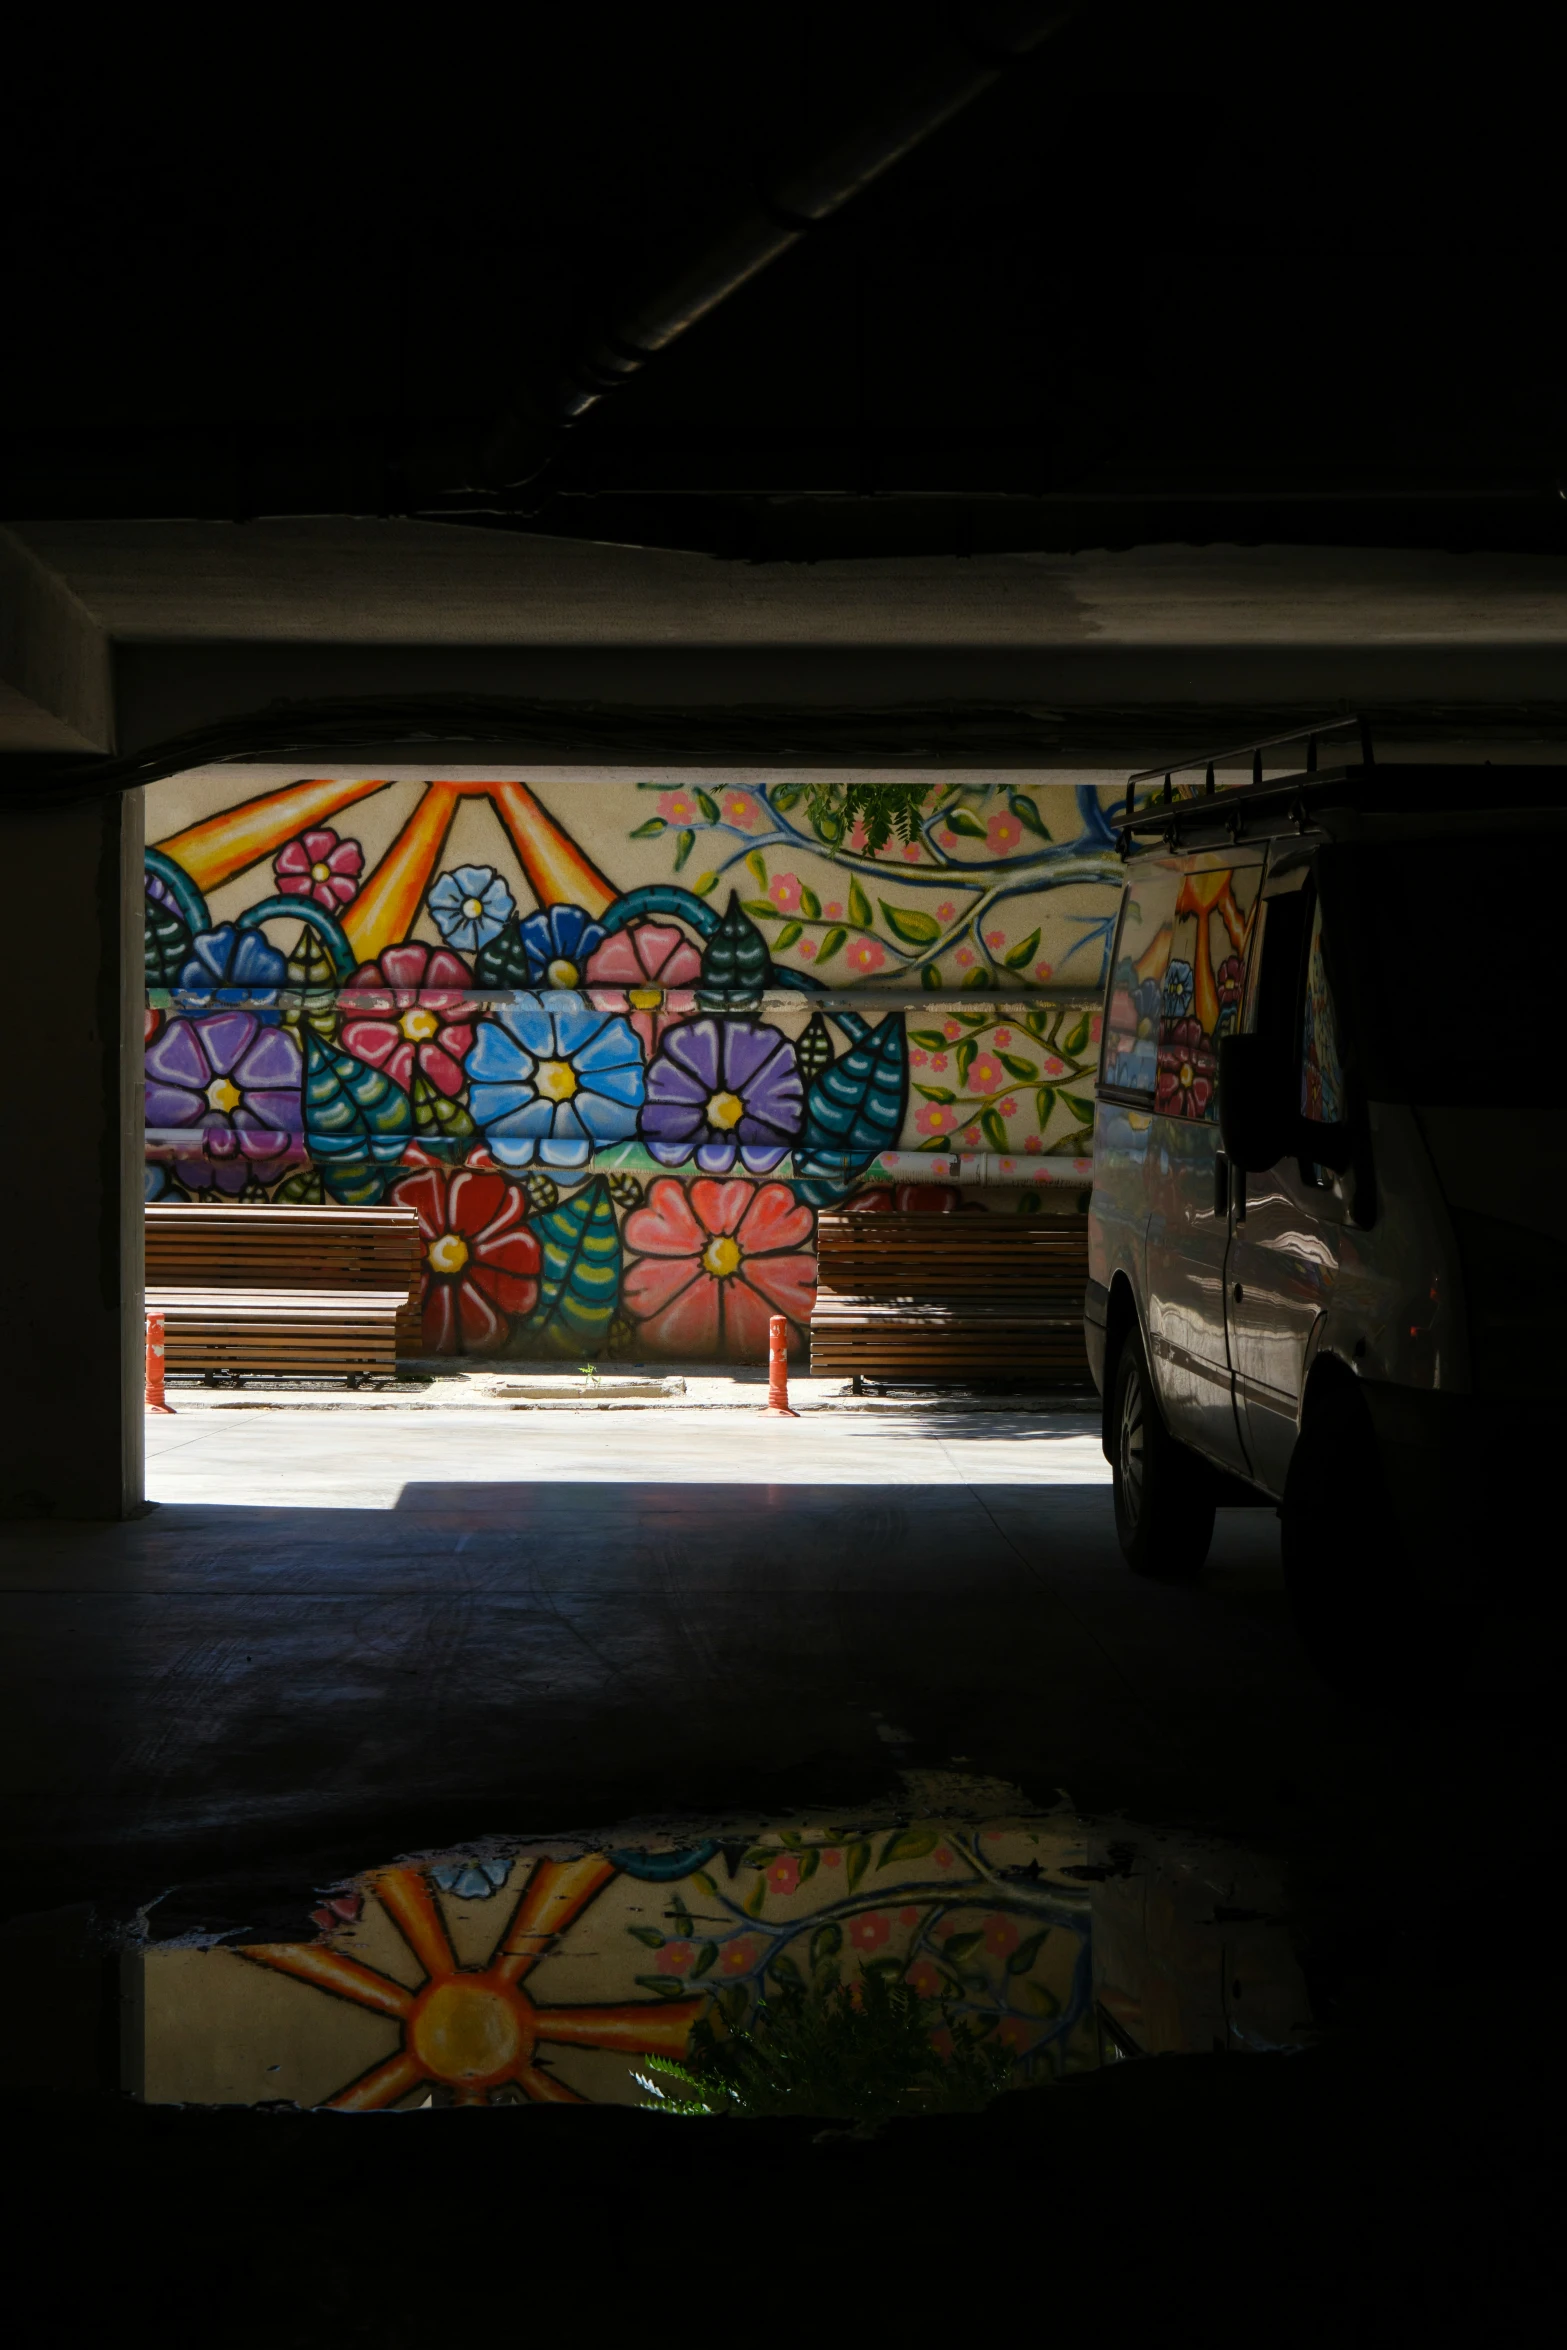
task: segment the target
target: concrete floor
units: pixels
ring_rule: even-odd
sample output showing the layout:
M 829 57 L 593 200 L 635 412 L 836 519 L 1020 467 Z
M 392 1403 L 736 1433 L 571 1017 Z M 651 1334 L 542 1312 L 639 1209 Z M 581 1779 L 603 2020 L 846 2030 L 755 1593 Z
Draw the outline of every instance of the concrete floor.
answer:
M 1410 1868 L 1428 1870 L 1457 1834 L 1537 1843 L 1555 1767 L 1556 1664 L 1530 1635 L 1522 1703 L 1512 1693 L 1475 1720 L 1348 1708 L 1315 1680 L 1289 1623 L 1271 1511 L 1225 1512 L 1200 1581 L 1180 1589 L 1139 1582 L 1121 1563 L 1095 1423 L 1084 1413 L 923 1409 L 771 1422 L 753 1410 L 546 1414 L 250 1412 L 182 1398 L 176 1418 L 149 1423 L 151 1514 L 124 1527 L 10 1527 L 0 1538 L 0 1818 L 13 1859 L 4 1889 L 11 1914 L 87 1898 L 124 1912 L 159 1896 L 159 1930 L 258 1920 L 271 1897 L 297 1917 L 299 1884 L 421 1848 L 658 1818 L 883 1799 L 905 1769 L 962 1767 L 1009 1780 L 1038 1803 L 1064 1790 L 1083 1811 L 1218 1827 L 1302 1853 L 1333 1877 L 1397 1815 Z

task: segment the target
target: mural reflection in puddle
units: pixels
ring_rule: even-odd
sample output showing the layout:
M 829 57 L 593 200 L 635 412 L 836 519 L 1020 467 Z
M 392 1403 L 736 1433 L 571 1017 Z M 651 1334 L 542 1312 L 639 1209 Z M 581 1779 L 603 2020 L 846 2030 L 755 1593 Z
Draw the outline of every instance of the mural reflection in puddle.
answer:
M 1034 2084 L 1129 2054 L 1180 2046 L 1254 2048 L 1295 2045 L 1305 2031 L 1306 1999 L 1288 1945 L 1255 1882 L 1240 1888 L 1233 1858 L 1102 1838 L 1070 1812 L 1027 1814 L 931 1817 L 722 1830 L 680 1847 L 491 1846 L 373 1869 L 328 1893 L 311 1912 L 312 1939 L 141 1946 L 139 2092 L 151 2103 L 282 2103 L 354 2111 L 507 2103 L 649 2103 L 649 2065 L 705 2061 L 735 2031 L 859 2006 L 865 1979 L 880 1976 L 928 2038 L 937 2082 L 980 2070 L 992 2087 Z

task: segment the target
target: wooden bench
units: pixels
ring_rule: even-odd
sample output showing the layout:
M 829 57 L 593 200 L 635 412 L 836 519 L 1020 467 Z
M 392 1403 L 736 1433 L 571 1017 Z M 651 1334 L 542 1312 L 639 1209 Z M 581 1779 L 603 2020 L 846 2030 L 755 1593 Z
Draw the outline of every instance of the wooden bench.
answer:
M 967 1212 L 951 1213 L 821 1213 L 818 1222 L 818 1291 L 810 1326 L 812 1374 L 846 1374 L 898 1380 L 1021 1379 L 1075 1389 L 1092 1385 L 1083 1336 L 1083 1302 L 1087 1276 L 1086 1218 Z
M 166 1366 L 170 1371 L 275 1372 L 357 1377 L 394 1374 L 398 1356 L 419 1353 L 421 1246 L 417 1217 L 411 1209 L 204 1206 L 146 1208 L 146 1306 L 165 1316 Z

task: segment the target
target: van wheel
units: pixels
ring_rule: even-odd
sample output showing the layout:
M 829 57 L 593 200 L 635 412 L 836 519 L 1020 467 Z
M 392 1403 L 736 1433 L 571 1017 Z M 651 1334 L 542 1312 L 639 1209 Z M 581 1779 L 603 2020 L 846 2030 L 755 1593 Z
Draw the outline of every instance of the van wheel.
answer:
M 1139 1335 L 1134 1331 L 1127 1334 L 1117 1360 L 1112 1405 L 1112 1469 L 1116 1529 L 1123 1554 L 1135 1572 L 1167 1580 L 1186 1579 L 1199 1572 L 1211 1545 L 1216 1507 L 1214 1481 L 1204 1462 L 1170 1436 L 1162 1418 Z
M 1282 1562 L 1297 1630 L 1310 1659 L 1327 1681 L 1351 1695 L 1389 1697 L 1441 1690 L 1458 1671 L 1460 1648 L 1456 1613 L 1422 1598 L 1385 1481 L 1369 1416 L 1358 1394 L 1339 1386 L 1315 1400 L 1293 1453 L 1280 1512 Z

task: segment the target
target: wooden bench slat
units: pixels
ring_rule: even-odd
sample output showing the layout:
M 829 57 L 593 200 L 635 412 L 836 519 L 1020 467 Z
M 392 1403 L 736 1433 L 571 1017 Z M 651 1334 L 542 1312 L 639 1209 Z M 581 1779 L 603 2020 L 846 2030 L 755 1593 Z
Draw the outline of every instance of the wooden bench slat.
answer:
M 1087 1276 L 1086 1225 L 1083 1221 L 1002 1214 L 825 1213 L 818 1218 L 818 1287 L 811 1323 L 812 1371 L 938 1377 L 1052 1377 L 1072 1386 L 1089 1382 L 1082 1328 L 1082 1299 Z

